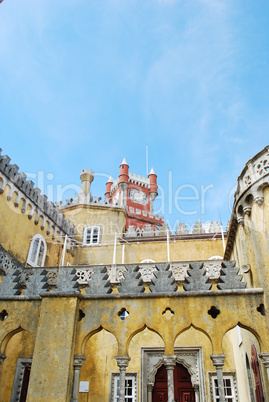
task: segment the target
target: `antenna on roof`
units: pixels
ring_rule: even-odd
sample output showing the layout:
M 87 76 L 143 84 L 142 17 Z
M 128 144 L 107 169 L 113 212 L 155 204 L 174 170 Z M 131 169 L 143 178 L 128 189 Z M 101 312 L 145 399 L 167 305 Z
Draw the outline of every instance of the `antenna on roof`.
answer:
M 148 165 L 148 144 L 146 144 L 146 176 L 148 177 L 149 172 Z

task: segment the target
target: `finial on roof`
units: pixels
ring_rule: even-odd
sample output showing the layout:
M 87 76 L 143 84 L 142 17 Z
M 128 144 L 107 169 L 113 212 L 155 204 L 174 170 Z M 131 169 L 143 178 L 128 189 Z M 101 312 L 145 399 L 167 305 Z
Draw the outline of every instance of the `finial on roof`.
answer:
M 122 162 L 121 165 L 128 165 L 126 161 L 125 157 L 124 157 Z
M 149 175 L 154 174 L 155 176 L 155 172 L 152 166 L 150 173 L 149 174 Z
M 113 183 L 113 180 L 111 175 L 110 175 L 108 180 L 107 183 Z

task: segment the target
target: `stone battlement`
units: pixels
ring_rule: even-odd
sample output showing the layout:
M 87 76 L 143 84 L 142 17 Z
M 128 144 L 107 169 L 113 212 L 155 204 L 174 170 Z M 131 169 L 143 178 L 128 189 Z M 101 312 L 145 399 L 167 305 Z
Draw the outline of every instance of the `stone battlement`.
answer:
M 7 197 L 8 201 L 12 199 L 15 193 L 16 197 L 14 202 L 14 206 L 17 207 L 22 203 L 21 212 L 25 213 L 27 209 L 29 210 L 28 217 L 31 220 L 35 212 L 35 224 L 38 224 L 41 217 L 42 221 L 41 226 L 45 227 L 46 222 L 48 222 L 48 232 L 53 227 L 55 233 L 60 231 L 71 236 L 75 234 L 75 230 L 73 225 L 70 222 L 53 202 L 48 200 L 46 195 L 42 194 L 39 188 L 34 187 L 34 182 L 31 180 L 27 180 L 27 177 L 25 173 L 19 171 L 19 167 L 15 164 L 10 164 L 11 159 L 6 155 L 1 154 L 2 150 L 0 148 L 0 193 L 2 195 L 7 186 L 9 190 Z
M 203 235 L 207 235 L 211 234 L 215 238 L 221 236 L 222 230 L 220 226 L 217 221 L 210 221 L 212 222 L 205 223 L 197 222 L 191 227 L 183 223 L 179 223 L 174 234 L 170 234 L 170 236 L 184 236 L 184 237 L 197 235 L 198 236 Z M 154 232 L 150 224 L 146 225 L 144 229 L 137 229 L 132 225 L 129 226 L 126 232 L 125 237 L 132 238 L 139 237 L 166 236 L 169 229 L 167 225 L 163 223 L 163 217 L 159 217 L 158 215 L 147 214 L 147 211 L 140 211 L 143 217 L 148 217 L 155 222 L 160 224 L 159 228 Z M 129 212 L 133 212 L 130 206 L 129 208 Z M 226 229 L 223 233 L 226 238 Z M 137 215 L 139 213 L 136 211 Z
M 136 184 L 142 187 L 150 188 L 150 182 L 149 178 L 148 178 L 129 172 L 129 182 L 133 183 L 131 184 Z

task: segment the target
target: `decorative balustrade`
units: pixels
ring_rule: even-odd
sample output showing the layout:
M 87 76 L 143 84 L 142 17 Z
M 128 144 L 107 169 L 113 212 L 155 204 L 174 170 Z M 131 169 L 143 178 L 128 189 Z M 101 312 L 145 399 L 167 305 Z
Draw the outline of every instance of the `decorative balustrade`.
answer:
M 159 263 L 131 264 L 104 266 L 55 267 L 41 268 L 25 268 L 2 248 L 0 248 L 0 274 L 1 278 L 0 289 L 0 296 L 37 296 L 45 292 L 72 293 L 81 293 L 91 295 L 100 295 L 104 296 L 114 292 L 115 286 L 117 290 L 116 294 L 125 294 L 142 295 L 148 288 L 147 292 L 162 294 L 179 292 L 178 285 L 183 284 L 184 291 L 209 291 L 212 287 L 212 282 L 216 283 L 219 290 L 244 289 L 246 285 L 242 280 L 242 275 L 238 275 L 239 268 L 235 268 L 233 261 L 211 261 L 185 262 Z

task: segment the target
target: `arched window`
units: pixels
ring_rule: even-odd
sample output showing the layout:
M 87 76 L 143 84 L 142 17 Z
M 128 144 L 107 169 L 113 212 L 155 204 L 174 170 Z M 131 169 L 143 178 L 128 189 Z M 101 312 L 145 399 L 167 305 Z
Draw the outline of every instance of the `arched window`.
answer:
M 223 260 L 223 257 L 222 257 L 218 255 L 213 255 L 215 256 L 211 256 L 211 257 L 207 259 L 210 260 Z
M 32 239 L 28 256 L 27 261 L 28 264 L 34 267 L 40 267 L 44 266 L 45 259 L 46 253 L 46 249 L 47 249 L 45 240 L 44 239 L 42 235 L 36 234 Z
M 155 263 L 155 260 L 151 259 L 145 259 L 139 262 L 142 264 L 143 263 Z
M 102 231 L 100 226 L 91 226 L 84 229 L 83 244 L 86 245 L 96 245 L 101 243 L 101 231 Z

